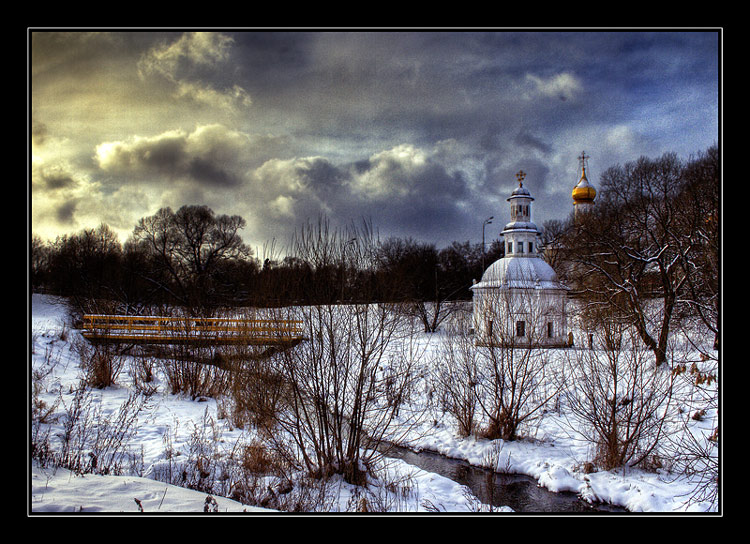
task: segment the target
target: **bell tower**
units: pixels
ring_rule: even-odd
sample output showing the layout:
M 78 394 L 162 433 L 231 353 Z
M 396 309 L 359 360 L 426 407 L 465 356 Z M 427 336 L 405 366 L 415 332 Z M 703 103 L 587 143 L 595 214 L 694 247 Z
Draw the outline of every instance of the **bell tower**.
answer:
M 523 185 L 526 174 L 522 169 L 516 175 L 518 186 L 507 200 L 510 204 L 510 216 L 511 222 L 507 224 L 502 232 L 505 242 L 505 254 L 509 257 L 534 257 L 538 256 L 537 240 L 538 236 L 538 230 L 536 226 L 531 220 L 531 203 L 534 199 L 528 190 Z

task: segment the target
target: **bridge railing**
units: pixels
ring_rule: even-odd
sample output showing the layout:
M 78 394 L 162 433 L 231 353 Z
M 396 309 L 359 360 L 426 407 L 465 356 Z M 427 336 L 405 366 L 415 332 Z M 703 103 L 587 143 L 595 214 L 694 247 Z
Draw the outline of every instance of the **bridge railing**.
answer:
M 210 318 L 134 316 L 87 314 L 83 316 L 83 336 L 93 342 L 102 341 L 144 343 L 195 343 L 218 344 L 234 343 L 259 344 L 276 344 L 294 342 L 302 339 L 302 321 L 292 320 L 229 318 Z

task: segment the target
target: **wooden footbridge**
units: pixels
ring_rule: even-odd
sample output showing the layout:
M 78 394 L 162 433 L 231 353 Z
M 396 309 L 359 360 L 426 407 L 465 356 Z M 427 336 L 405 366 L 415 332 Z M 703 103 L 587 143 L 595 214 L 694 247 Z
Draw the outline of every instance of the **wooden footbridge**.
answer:
M 257 319 L 227 318 L 160 317 L 142 316 L 101 315 L 83 315 L 83 336 L 92 343 L 110 343 L 207 346 L 220 345 L 248 345 L 290 347 L 296 345 L 304 339 L 302 335 L 302 321 Z

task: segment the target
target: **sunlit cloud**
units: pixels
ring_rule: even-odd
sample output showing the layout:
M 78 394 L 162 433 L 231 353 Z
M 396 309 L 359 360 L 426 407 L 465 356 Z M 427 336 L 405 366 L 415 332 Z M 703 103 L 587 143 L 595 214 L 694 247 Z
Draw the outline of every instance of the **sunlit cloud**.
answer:
M 534 222 L 565 218 L 571 212 L 570 189 L 578 181 L 578 155 L 585 149 L 593 172 L 646 155 L 676 152 L 684 157 L 704 150 L 718 141 L 719 93 L 719 55 L 716 33 L 418 32 L 217 32 L 32 32 L 30 73 L 31 230 L 47 237 L 107 223 L 125 240 L 139 218 L 155 213 L 160 207 L 202 203 L 221 213 L 241 215 L 248 222 L 242 236 L 255 247 L 270 239 L 285 240 L 301 225 L 323 214 L 342 224 L 368 217 L 383 236 L 410 236 L 441 245 L 481 237 L 481 218 L 502 214 L 519 168 L 528 173 L 525 183 L 535 197 Z
M 165 78 L 174 85 L 173 96 L 178 99 L 191 101 L 208 106 L 228 110 L 249 107 L 252 103 L 249 93 L 239 85 L 234 84 L 225 89 L 217 89 L 210 83 L 200 79 L 206 68 L 210 68 L 227 63 L 234 39 L 221 33 L 205 32 L 184 33 L 176 40 L 170 43 L 163 43 L 154 47 L 144 54 L 138 63 L 138 74 L 144 79 L 156 74 Z

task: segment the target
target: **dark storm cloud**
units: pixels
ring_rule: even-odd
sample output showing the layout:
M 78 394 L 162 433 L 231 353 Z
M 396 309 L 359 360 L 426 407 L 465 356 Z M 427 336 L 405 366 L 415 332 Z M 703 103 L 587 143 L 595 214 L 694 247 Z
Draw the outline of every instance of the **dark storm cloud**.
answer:
M 313 191 L 319 195 L 335 195 L 336 192 L 344 189 L 351 179 L 348 172 L 323 159 L 318 159 L 313 161 L 304 168 L 299 168 L 296 173 L 299 177 L 302 185 L 309 190 Z
M 77 200 L 69 200 L 55 207 L 54 213 L 55 219 L 60 223 L 67 225 L 72 224 L 77 205 Z
M 105 154 L 99 153 L 99 162 L 102 169 L 113 172 L 131 172 L 148 171 L 170 175 L 174 173 L 186 171 L 185 135 L 177 133 L 170 133 L 154 138 L 138 139 L 130 143 L 120 142 L 108 147 Z M 100 146 L 100 151 L 105 147 Z
M 525 131 L 523 131 L 516 135 L 515 142 L 517 145 L 539 151 L 543 153 L 547 153 L 551 152 L 553 148 L 550 144 L 543 141 L 539 138 Z
M 460 232 L 462 220 L 466 218 L 464 209 L 471 198 L 468 181 L 462 172 L 449 170 L 440 160 L 446 156 L 442 148 L 423 149 L 408 145 L 402 145 L 376 154 L 366 159 L 346 164 L 336 164 L 323 158 L 296 159 L 287 161 L 269 161 L 253 173 L 253 195 L 262 195 L 253 210 L 253 215 L 260 216 L 265 228 L 278 232 L 290 224 L 304 224 L 308 219 L 323 215 L 342 225 L 363 220 L 370 220 L 382 235 L 409 236 L 433 239 L 438 236 L 441 242 L 450 241 L 454 232 Z
M 167 180 L 184 180 L 222 187 L 239 186 L 243 181 L 246 170 L 254 165 L 258 166 L 281 146 L 279 138 L 260 136 L 253 136 L 230 130 L 221 125 L 199 126 L 193 132 L 171 131 L 152 137 L 138 137 L 126 141 L 102 143 L 97 149 L 97 162 L 102 171 L 134 178 L 141 177 L 156 183 Z
M 519 169 L 528 173 L 525 183 L 535 197 L 535 222 L 566 217 L 571 208 L 570 191 L 578 176 L 577 155 L 586 150 L 594 178 L 610 165 L 670 151 L 685 155 L 702 151 L 718 139 L 718 49 L 717 32 L 217 32 L 54 34 L 35 36 L 32 48 L 32 136 L 35 147 L 34 186 L 59 196 L 35 202 L 35 222 L 46 222 L 43 206 L 59 205 L 65 197 L 79 200 L 69 224 L 99 224 L 98 209 L 120 206 L 117 216 L 121 223 L 150 214 L 162 205 L 207 204 L 220 213 L 241 214 L 249 222 L 244 236 L 258 243 L 270 238 L 284 239 L 294 227 L 322 213 L 342 223 L 368 216 L 381 231 L 433 241 L 480 237 L 482 217 L 503 217 Z M 53 165 L 64 165 L 57 176 L 49 174 Z
M 46 139 L 47 133 L 47 127 L 42 123 L 32 122 L 31 133 L 32 142 L 38 146 L 44 145 Z
M 46 170 L 39 172 L 35 179 L 35 189 L 42 191 L 56 191 L 75 187 L 78 184 L 71 174 L 62 169 L 54 168 L 56 169 Z

